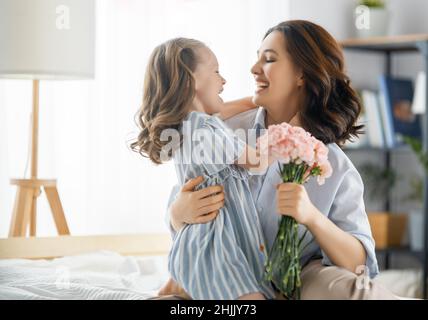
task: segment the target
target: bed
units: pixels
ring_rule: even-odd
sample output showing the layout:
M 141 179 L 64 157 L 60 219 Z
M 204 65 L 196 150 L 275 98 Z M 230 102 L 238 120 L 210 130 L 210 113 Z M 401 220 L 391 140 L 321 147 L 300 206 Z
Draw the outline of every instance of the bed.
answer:
M 115 300 L 134 299 L 142 300 L 151 299 L 157 296 L 157 290 L 168 280 L 167 263 L 167 256 L 171 243 L 169 234 L 145 234 L 140 235 L 80 236 L 62 236 L 43 238 L 16 238 L 0 239 L 0 300 L 13 299 L 107 299 Z M 420 272 L 415 270 L 391 270 L 382 272 L 376 280 L 401 297 L 420 297 Z
M 167 255 L 170 245 L 170 237 L 166 234 L 147 234 L 139 235 L 85 236 L 63 236 L 43 238 L 16 238 L 0 239 L 0 299 L 104 299 L 121 300 L 126 299 L 143 300 L 155 297 L 160 286 L 165 283 L 168 277 L 167 266 Z

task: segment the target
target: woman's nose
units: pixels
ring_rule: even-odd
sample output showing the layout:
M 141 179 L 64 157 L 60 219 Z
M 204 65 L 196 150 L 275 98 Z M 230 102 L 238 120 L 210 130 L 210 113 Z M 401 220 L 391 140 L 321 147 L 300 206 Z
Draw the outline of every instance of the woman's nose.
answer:
M 222 77 L 221 78 L 222 80 L 222 84 L 225 85 L 226 83 L 226 79 Z
M 250 70 L 252 74 L 260 74 L 260 67 L 258 62 L 256 62 L 251 68 Z

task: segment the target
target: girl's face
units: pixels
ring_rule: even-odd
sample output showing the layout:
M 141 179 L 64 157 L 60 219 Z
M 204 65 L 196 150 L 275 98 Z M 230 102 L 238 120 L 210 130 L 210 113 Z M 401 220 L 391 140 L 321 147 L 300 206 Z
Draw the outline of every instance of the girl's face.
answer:
M 298 89 L 303 86 L 303 79 L 302 72 L 293 63 L 290 56 L 286 50 L 286 45 L 284 37 L 280 32 L 274 31 L 267 36 L 263 41 L 258 51 L 258 60 L 251 69 L 256 82 L 256 88 L 253 101 L 256 105 L 262 106 L 273 113 L 284 115 L 285 121 L 290 121 L 297 112 L 298 103 L 293 103 L 302 91 Z
M 195 83 L 195 89 L 196 93 L 195 98 L 195 103 L 198 109 L 202 108 L 203 111 L 209 114 L 219 113 L 223 103 L 223 101 L 219 95 L 223 91 L 223 87 L 226 82 L 219 72 L 219 67 L 217 59 L 213 52 L 208 48 L 205 47 L 198 50 L 197 54 L 198 58 L 198 63 L 194 73 Z

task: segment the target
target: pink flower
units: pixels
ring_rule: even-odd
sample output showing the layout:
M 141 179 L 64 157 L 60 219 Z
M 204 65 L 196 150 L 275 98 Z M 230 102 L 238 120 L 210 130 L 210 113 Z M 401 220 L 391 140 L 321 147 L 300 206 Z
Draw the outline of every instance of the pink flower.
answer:
M 260 152 L 281 162 L 283 166 L 288 165 L 306 165 L 310 167 L 305 176 L 315 175 L 318 176 L 317 180 L 319 184 L 323 184 L 326 178 L 330 177 L 332 173 L 332 169 L 328 159 L 328 149 L 324 144 L 302 128 L 300 127 L 294 127 L 285 122 L 280 124 L 269 126 L 265 134 L 260 137 L 257 142 L 257 146 Z
M 328 149 L 321 141 L 317 140 L 315 142 L 315 146 L 316 162 L 321 163 L 327 161 L 328 155 Z
M 329 162 L 327 160 L 326 162 L 319 164 L 319 165 L 321 172 L 319 176 L 317 177 L 317 181 L 319 185 L 323 185 L 325 183 L 325 179 L 330 177 L 332 174 L 332 168 Z

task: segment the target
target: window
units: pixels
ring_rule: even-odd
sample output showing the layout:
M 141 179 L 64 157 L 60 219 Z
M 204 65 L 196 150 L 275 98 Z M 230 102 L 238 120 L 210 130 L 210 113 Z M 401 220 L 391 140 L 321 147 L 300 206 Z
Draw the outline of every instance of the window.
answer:
M 70 229 L 72 234 L 134 233 L 167 231 L 164 221 L 167 200 L 172 187 L 177 181 L 172 163 L 158 166 L 130 151 L 126 142 L 137 134 L 133 118 L 140 104 L 145 65 L 153 48 L 167 39 L 178 36 L 192 37 L 206 42 L 217 55 L 220 65 L 220 70 L 227 81 L 223 95 L 225 100 L 250 95 L 254 89 L 250 68 L 256 57 L 256 51 L 266 29 L 289 17 L 288 0 L 279 0 L 162 0 L 105 0 L 97 2 L 96 79 L 88 81 L 40 81 L 39 178 L 58 178 L 58 188 Z M 16 189 L 8 183 L 10 178 L 23 178 L 29 146 L 31 99 L 31 82 L 24 80 L 0 80 L 0 213 L 0 236 L 7 236 Z M 55 230 L 46 198 L 43 193 L 38 202 L 37 235 L 55 235 Z

